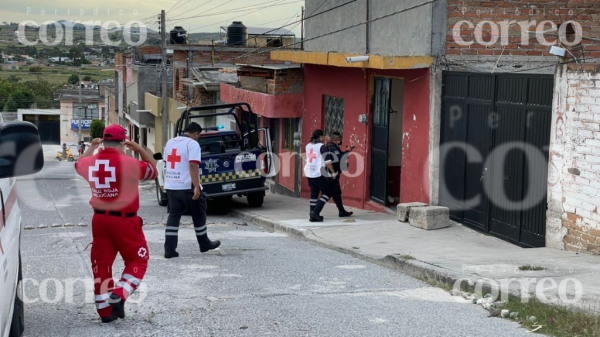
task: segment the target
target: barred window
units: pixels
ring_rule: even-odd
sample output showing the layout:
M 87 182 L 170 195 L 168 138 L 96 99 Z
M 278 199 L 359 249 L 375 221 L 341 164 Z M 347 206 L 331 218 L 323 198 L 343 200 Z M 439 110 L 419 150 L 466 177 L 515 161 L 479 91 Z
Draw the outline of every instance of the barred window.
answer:
M 344 99 L 335 97 L 328 96 L 324 96 L 324 132 L 326 136 L 331 136 L 332 133 L 336 131 L 343 135 L 344 108 Z
M 298 127 L 300 119 L 296 118 L 291 118 L 285 119 L 283 121 L 284 124 L 283 129 L 284 134 L 283 135 L 283 149 L 291 151 L 295 151 L 294 136 L 297 131 L 298 133 Z

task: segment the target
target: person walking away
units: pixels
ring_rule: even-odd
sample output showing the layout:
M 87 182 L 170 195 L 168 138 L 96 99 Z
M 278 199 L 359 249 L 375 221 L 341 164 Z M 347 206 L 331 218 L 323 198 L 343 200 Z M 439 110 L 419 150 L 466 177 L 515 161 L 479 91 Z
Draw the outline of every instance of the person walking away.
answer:
M 83 140 L 81 143 L 81 152 L 82 154 L 85 153 L 86 147 L 85 143 Z
M 178 257 L 179 253 L 176 250 L 178 242 L 178 233 L 181 217 L 186 207 L 191 213 L 197 239 L 201 254 L 220 247 L 220 240 L 212 241 L 208 238 L 206 222 L 206 212 L 207 208 L 206 197 L 199 182 L 199 166 L 201 162 L 201 150 L 198 142 L 202 129 L 198 123 L 192 122 L 186 128 L 183 135 L 174 138 L 168 141 L 165 148 L 165 162 L 166 170 L 164 182 L 168 197 L 168 217 L 165 233 L 164 258 Z
M 125 129 L 116 124 L 105 128 L 102 139 L 94 139 L 91 145 L 75 165 L 76 172 L 89 183 L 92 193 L 90 204 L 94 211 L 92 222 L 92 241 L 91 257 L 92 269 L 95 281 L 94 289 L 97 311 L 103 323 L 107 323 L 125 317 L 125 301 L 139 286 L 146 272 L 149 258 L 148 246 L 142 229 L 143 221 L 137 214 L 139 207 L 139 181 L 152 181 L 156 178 L 157 172 L 153 158 L 138 144 L 128 140 Z M 115 286 L 113 280 L 112 266 L 118 252 L 123 257 L 125 267 L 120 280 Z M 142 156 L 142 162 L 127 156 L 124 152 L 125 145 Z M 92 153 L 102 145 L 97 154 Z
M 326 146 L 327 151 L 324 157 L 325 164 L 331 177 L 325 177 L 329 184 L 333 199 L 339 212 L 339 217 L 348 217 L 354 214 L 353 212 L 349 212 L 344 208 L 340 183 L 340 179 L 342 171 L 341 168 L 341 160 L 346 160 L 346 156 L 353 148 L 347 145 L 346 151 L 341 151 L 340 147 L 342 144 L 342 138 L 340 132 L 333 132 L 329 141 Z
M 67 145 L 68 144 L 64 143 L 63 142 L 62 149 L 63 160 L 67 161 L 68 160 L 67 155 Z
M 324 162 L 323 157 L 326 152 L 326 148 L 323 143 L 324 139 L 324 132 L 318 129 L 313 132 L 310 142 L 306 146 L 305 151 L 306 159 L 306 163 L 304 167 L 304 173 L 308 180 L 310 188 L 310 214 L 309 221 L 314 222 L 321 222 L 324 220 L 320 213 L 330 198 L 331 194 L 330 187 L 323 175 L 323 166 Z

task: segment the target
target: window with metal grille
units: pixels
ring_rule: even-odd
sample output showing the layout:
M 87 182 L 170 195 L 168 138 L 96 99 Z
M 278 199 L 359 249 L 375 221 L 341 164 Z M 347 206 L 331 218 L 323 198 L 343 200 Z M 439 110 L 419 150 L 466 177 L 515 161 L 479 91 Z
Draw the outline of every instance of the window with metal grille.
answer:
M 324 96 L 324 132 L 326 136 L 331 136 L 332 133 L 336 131 L 343 135 L 344 108 L 344 99 L 330 96 Z
M 298 133 L 298 127 L 300 119 L 296 118 L 294 119 L 284 119 L 283 122 L 284 123 L 283 128 L 283 149 L 291 151 L 295 151 L 294 136 L 297 131 Z

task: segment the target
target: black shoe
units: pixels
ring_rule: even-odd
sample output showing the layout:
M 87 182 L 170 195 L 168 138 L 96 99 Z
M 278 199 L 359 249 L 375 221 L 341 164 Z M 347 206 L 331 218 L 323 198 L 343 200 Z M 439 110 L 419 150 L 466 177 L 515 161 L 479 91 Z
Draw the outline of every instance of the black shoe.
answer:
M 200 245 L 200 249 L 201 253 L 204 253 L 217 248 L 220 246 L 220 241 L 218 240 L 214 240 L 216 241 L 209 241 L 209 243 L 207 244 Z
M 118 319 L 117 318 L 114 314 L 113 312 L 113 315 L 109 317 L 102 317 L 101 319 L 102 323 L 109 323 L 114 321 Z
M 310 215 L 311 220 L 315 220 L 312 222 L 323 222 L 324 218 L 322 216 L 315 214 L 317 213 L 311 212 Z
M 349 217 L 353 215 L 353 212 L 343 211 L 345 212 L 340 212 L 339 215 L 339 217 Z
M 117 295 L 115 294 L 111 294 L 109 302 L 111 304 L 113 316 L 115 316 L 122 319 L 125 318 L 125 308 L 124 310 L 125 301 Z
M 164 257 L 168 259 L 172 258 L 179 257 L 179 253 L 177 251 L 169 252 L 165 251 L 164 256 Z

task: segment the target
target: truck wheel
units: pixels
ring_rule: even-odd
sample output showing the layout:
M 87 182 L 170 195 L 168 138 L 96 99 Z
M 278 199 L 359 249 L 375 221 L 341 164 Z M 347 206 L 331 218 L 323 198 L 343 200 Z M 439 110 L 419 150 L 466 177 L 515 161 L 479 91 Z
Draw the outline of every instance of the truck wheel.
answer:
M 23 296 L 22 275 L 22 268 L 21 257 L 19 253 L 19 260 L 18 283 L 16 289 L 15 299 L 14 304 L 14 311 L 10 328 L 9 337 L 19 337 L 23 335 L 24 329 L 24 304 L 22 300 Z
M 263 205 L 264 199 L 264 195 L 260 194 L 251 194 L 247 196 L 247 200 L 250 207 L 260 207 Z
M 160 206 L 167 206 L 168 202 L 167 194 L 162 191 L 159 185 L 158 180 L 157 178 L 155 181 L 156 191 L 157 201 Z

